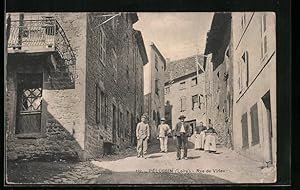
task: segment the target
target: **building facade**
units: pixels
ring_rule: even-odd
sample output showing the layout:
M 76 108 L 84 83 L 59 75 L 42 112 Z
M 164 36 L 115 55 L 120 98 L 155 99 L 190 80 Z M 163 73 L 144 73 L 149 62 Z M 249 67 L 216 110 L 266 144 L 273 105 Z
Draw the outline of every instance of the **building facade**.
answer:
M 105 152 L 104 147 L 106 143 L 118 148 L 124 148 L 134 142 L 136 124 L 143 111 L 143 65 L 147 63 L 147 57 L 141 33 L 132 28 L 132 24 L 138 21 L 136 13 L 124 13 L 116 15 L 115 13 L 28 13 L 22 14 L 12 13 L 10 31 L 8 42 L 6 108 L 7 112 L 6 141 L 6 150 L 8 159 L 43 157 L 63 157 L 84 159 L 101 155 Z
M 157 127 L 160 122 L 160 118 L 165 117 L 164 99 L 164 81 L 166 66 L 166 60 L 158 49 L 152 41 L 147 47 L 147 51 L 149 58 L 149 63 L 144 66 L 144 108 L 145 108 L 144 112 L 148 114 L 149 123 L 151 130 L 151 140 L 157 136 Z
M 166 121 L 173 129 L 178 121 L 179 123 L 178 117 L 182 114 L 186 116 L 186 120 L 189 124 L 193 133 L 196 126 L 201 122 L 206 123 L 206 114 L 205 91 L 205 76 L 203 72 L 199 69 L 199 75 L 197 75 L 197 68 L 196 64 L 195 55 L 190 57 L 173 61 L 167 63 L 167 67 L 165 81 L 165 109 Z M 199 61 L 202 66 L 203 64 L 203 56 L 199 55 Z
M 229 148 L 233 148 L 232 138 L 233 134 L 232 126 L 233 102 L 233 67 L 232 42 L 231 19 L 231 13 L 215 13 L 212 20 L 211 28 L 207 35 L 207 39 L 205 51 L 206 58 L 205 65 L 206 91 L 207 113 L 207 122 L 212 123 L 217 132 L 217 143 L 225 146 Z
M 275 13 L 259 12 L 251 13 L 246 12 L 244 13 L 232 13 L 233 42 L 234 54 L 233 58 L 234 62 L 234 84 L 233 117 L 234 149 L 250 158 L 263 162 L 265 165 L 276 164 L 276 45 L 275 40 L 276 36 L 275 29 L 276 24 L 275 19 Z

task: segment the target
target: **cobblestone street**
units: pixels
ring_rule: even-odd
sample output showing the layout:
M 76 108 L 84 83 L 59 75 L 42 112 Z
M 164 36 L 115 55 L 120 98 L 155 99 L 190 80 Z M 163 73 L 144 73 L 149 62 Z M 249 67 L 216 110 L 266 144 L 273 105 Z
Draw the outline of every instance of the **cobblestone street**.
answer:
M 273 182 L 275 177 L 275 173 L 273 168 L 261 169 L 261 163 L 250 160 L 228 149 L 219 147 L 216 155 L 197 150 L 192 150 L 192 144 L 190 144 L 188 152 L 188 160 L 175 160 L 176 156 L 175 147 L 175 140 L 169 139 L 169 153 L 159 153 L 159 146 L 156 142 L 149 146 L 149 153 L 146 159 L 136 157 L 136 153 L 134 148 L 130 148 L 117 154 L 108 156 L 91 161 L 74 163 L 60 162 L 58 167 L 64 167 L 68 168 L 63 171 L 59 171 L 42 181 L 31 179 L 30 183 L 47 184 L 146 184 L 168 184 L 172 183 L 193 184 L 238 183 L 254 183 L 259 182 L 264 183 L 269 182 Z M 43 171 L 43 169 L 36 170 L 32 167 L 31 171 L 22 170 L 30 176 L 36 176 L 30 173 Z M 28 181 L 18 181 L 24 183 L 28 183 Z M 48 162 L 50 166 L 55 164 Z M 24 167 L 28 170 L 31 167 Z M 16 182 L 11 179 L 10 182 Z
M 108 174 L 112 173 L 108 170 L 107 170 L 96 167 L 89 162 L 87 162 L 77 163 L 73 170 L 65 172 L 62 173 L 54 176 L 51 179 L 47 180 L 46 180 L 42 183 L 51 184 L 83 184 L 87 183 L 92 179 L 97 178 L 104 173 Z

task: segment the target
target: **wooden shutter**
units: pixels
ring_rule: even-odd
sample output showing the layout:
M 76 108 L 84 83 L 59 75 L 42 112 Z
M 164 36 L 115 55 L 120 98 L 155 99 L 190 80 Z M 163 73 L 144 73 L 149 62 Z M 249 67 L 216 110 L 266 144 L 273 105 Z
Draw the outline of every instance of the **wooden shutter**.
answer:
M 251 107 L 250 111 L 251 119 L 251 125 L 252 137 L 252 141 L 251 145 L 253 146 L 254 145 L 259 144 L 259 130 L 258 115 L 257 104 L 255 104 Z
M 98 85 L 96 85 L 96 123 L 99 123 L 100 122 L 100 118 L 101 114 L 100 116 L 101 110 L 101 91 Z
M 242 124 L 242 148 L 247 148 L 249 147 L 248 138 L 248 132 L 247 117 L 247 113 L 244 113 L 242 116 L 241 122 Z

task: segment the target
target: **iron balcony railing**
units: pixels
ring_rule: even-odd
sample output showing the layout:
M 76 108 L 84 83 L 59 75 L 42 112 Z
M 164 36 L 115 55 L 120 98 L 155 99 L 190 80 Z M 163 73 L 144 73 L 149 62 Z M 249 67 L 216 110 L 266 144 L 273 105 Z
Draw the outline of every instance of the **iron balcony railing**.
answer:
M 54 51 L 58 53 L 62 59 L 66 70 L 70 75 L 71 79 L 74 80 L 75 73 L 76 69 L 76 58 L 69 41 L 63 29 L 57 20 L 50 18 L 52 19 L 30 20 L 19 20 L 11 21 L 10 32 L 8 38 L 8 42 L 7 46 L 9 51 L 11 50 L 15 51 L 38 52 L 45 52 Z

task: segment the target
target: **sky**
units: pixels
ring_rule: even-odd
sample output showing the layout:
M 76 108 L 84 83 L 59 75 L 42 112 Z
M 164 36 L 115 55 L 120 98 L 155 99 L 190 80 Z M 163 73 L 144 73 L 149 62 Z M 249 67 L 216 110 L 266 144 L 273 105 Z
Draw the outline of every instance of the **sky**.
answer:
M 169 58 L 171 61 L 183 58 L 194 55 L 197 53 L 204 53 L 205 46 L 207 33 L 210 29 L 213 13 L 197 12 L 144 12 L 142 13 L 138 13 L 139 21 L 134 24 L 134 28 L 141 31 L 145 44 L 152 42 L 156 45 L 165 58 Z

